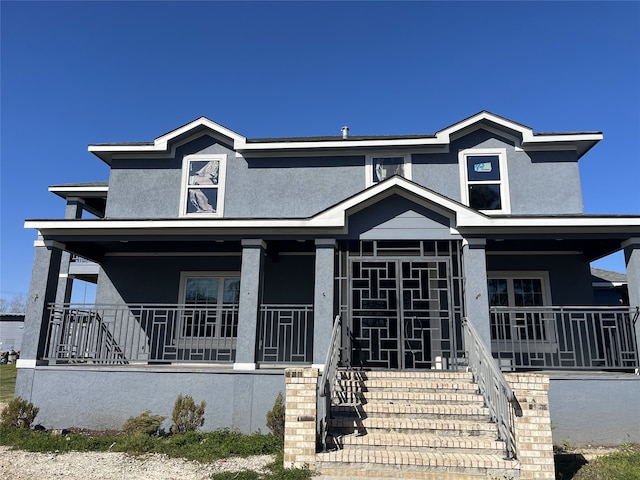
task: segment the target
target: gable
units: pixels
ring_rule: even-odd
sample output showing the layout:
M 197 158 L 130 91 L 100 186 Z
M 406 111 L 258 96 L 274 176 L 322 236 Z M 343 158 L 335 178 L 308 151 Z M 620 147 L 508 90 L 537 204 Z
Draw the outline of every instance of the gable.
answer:
M 394 194 L 347 216 L 347 229 L 349 238 L 373 240 L 378 239 L 396 240 L 435 239 L 444 239 L 461 238 L 452 231 L 451 226 L 454 219 L 453 212 L 449 217 L 445 215 L 402 196 Z

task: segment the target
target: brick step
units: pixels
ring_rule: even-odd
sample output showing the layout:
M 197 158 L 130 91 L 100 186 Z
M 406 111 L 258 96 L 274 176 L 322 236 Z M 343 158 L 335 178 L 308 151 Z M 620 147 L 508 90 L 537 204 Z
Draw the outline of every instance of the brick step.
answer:
M 387 418 L 369 418 L 339 417 L 330 419 L 328 425 L 331 433 L 335 436 L 342 434 L 349 434 L 357 432 L 363 434 L 372 434 L 376 431 L 411 433 L 431 433 L 439 435 L 462 436 L 486 436 L 495 435 L 497 431 L 495 424 L 487 422 L 443 419 L 409 419 Z
M 363 449 L 378 449 L 382 448 L 394 450 L 414 450 L 445 451 L 453 449 L 457 453 L 471 453 L 496 454 L 503 453 L 505 448 L 504 442 L 498 441 L 495 435 L 488 436 L 458 437 L 438 435 L 383 433 L 373 433 L 365 435 L 346 435 L 333 438 L 332 442 L 337 448 L 344 449 L 358 448 Z
M 412 404 L 437 404 L 456 405 L 460 404 L 476 406 L 483 406 L 484 402 L 482 396 L 475 393 L 441 392 L 403 391 L 405 392 L 399 392 L 391 390 L 373 390 L 366 392 L 335 392 L 334 399 L 336 404 L 347 403 L 349 404 L 354 403 L 359 404 L 365 402 L 372 402 L 376 401 L 385 402 L 409 402 Z
M 457 393 L 467 393 L 472 394 L 477 392 L 477 384 L 463 380 L 459 381 L 455 380 L 433 380 L 429 381 L 425 380 L 409 379 L 384 379 L 380 378 L 363 381 L 345 379 L 336 381 L 336 390 L 339 392 L 366 392 L 380 390 L 386 391 L 407 392 L 414 392 L 418 391 L 428 393 L 442 392 Z
M 331 410 L 334 417 L 346 417 L 353 416 L 363 418 L 396 418 L 401 419 L 409 416 L 416 419 L 445 418 L 453 420 L 457 419 L 473 421 L 487 421 L 489 418 L 489 409 L 482 406 L 458 405 L 418 404 L 409 404 L 403 401 L 397 401 L 395 402 L 369 402 L 364 404 L 351 406 L 347 405 L 333 406 Z
M 423 380 L 446 379 L 454 379 L 472 382 L 473 378 L 471 372 L 460 372 L 441 370 L 419 371 L 370 371 L 342 370 L 337 373 L 337 379 L 350 379 L 363 380 L 384 378 L 397 379 L 416 379 Z
M 442 478 L 450 479 L 452 474 L 459 475 L 465 475 L 456 478 L 519 478 L 519 463 L 514 460 L 504 460 L 501 454 L 481 454 L 457 453 L 434 451 L 398 451 L 382 448 L 363 450 L 339 450 L 316 455 L 316 468 L 321 474 L 376 478 L 410 478 L 433 479 L 440 478 L 433 474 L 440 474 Z

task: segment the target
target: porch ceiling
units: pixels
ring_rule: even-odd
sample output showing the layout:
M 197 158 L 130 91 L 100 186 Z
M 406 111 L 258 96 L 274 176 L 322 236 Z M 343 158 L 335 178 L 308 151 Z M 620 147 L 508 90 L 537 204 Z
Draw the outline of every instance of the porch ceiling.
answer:
M 629 237 L 624 235 L 618 236 L 586 237 L 583 235 L 572 234 L 568 235 L 556 235 L 551 238 L 518 238 L 498 237 L 488 238 L 486 248 L 488 253 L 493 252 L 503 253 L 512 252 L 534 252 L 538 253 L 573 252 L 577 252 L 581 254 L 585 260 L 590 262 L 598 259 L 620 250 L 622 243 Z

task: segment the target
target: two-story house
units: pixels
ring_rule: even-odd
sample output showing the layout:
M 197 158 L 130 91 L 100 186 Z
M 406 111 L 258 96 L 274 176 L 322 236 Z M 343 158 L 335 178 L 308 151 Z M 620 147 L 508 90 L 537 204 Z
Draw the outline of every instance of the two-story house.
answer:
M 120 427 L 129 416 L 148 410 L 167 415 L 180 392 L 207 401 L 207 429 L 230 427 L 245 431 L 265 430 L 265 415 L 284 386 L 283 367 L 294 365 L 324 367 L 336 317 L 341 318 L 341 366 L 364 370 L 448 370 L 465 359 L 462 321 L 465 317 L 504 370 L 589 371 L 633 372 L 638 366 L 639 323 L 634 313 L 640 303 L 640 216 L 584 215 L 578 161 L 603 138 L 600 132 L 536 133 L 529 127 L 483 111 L 431 135 L 351 136 L 346 128 L 336 137 L 250 139 L 202 117 L 145 143 L 92 144 L 88 149 L 111 168 L 108 182 L 51 186 L 50 191 L 66 200 L 65 218 L 28 220 L 25 225 L 38 231 L 16 392 L 41 408 L 39 421 L 48 426 Z M 605 307 L 594 304 L 590 262 L 619 250 L 625 251 L 630 306 Z M 552 420 L 555 409 L 570 418 L 573 384 L 564 376 L 551 385 Z M 96 282 L 96 301 L 90 305 L 69 304 L 73 278 Z M 610 402 L 590 376 L 580 398 L 594 397 L 596 408 Z M 627 382 L 614 402 L 637 401 L 640 382 Z M 614 373 L 615 389 L 624 382 Z

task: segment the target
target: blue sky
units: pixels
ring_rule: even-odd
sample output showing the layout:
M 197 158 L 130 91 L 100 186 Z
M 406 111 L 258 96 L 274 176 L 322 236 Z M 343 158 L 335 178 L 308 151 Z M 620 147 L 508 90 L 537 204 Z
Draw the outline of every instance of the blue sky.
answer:
M 484 109 L 532 127 L 535 132 L 566 131 L 604 131 L 604 140 L 580 161 L 586 213 L 640 213 L 640 2 L 205 2 L 21 2 L 1 1 L 1 102 L 0 107 L 1 201 L 0 288 L 3 298 L 28 291 L 36 232 L 22 228 L 25 219 L 63 217 L 65 202 L 47 191 L 48 185 L 109 179 L 107 166 L 87 151 L 87 144 L 151 140 L 202 115 L 248 137 L 338 135 L 342 125 L 349 125 L 351 135 L 432 133 Z M 601 267 L 625 271 L 620 255 L 598 263 Z

